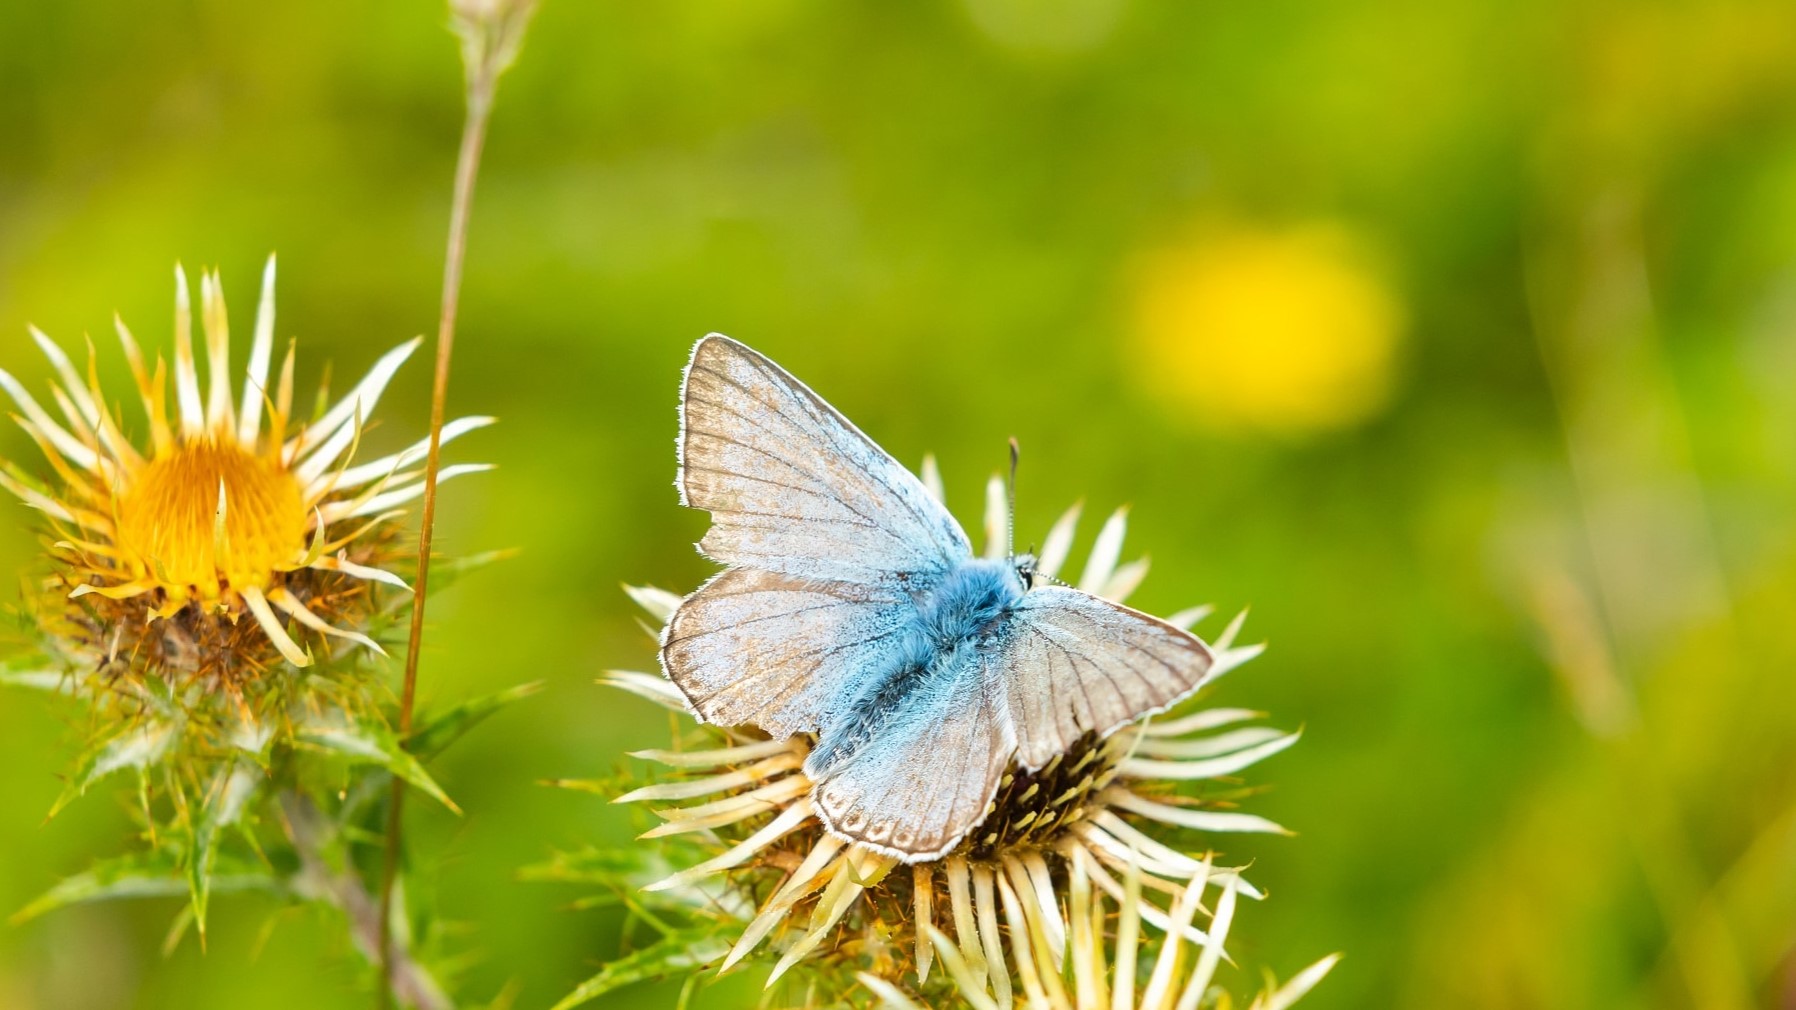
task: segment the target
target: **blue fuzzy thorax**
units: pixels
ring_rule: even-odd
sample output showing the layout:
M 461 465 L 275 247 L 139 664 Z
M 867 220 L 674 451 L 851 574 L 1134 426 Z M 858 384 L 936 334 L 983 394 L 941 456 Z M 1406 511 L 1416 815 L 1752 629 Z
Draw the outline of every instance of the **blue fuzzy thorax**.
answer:
M 817 778 L 853 755 L 874 734 L 906 729 L 892 724 L 905 711 L 929 711 L 937 707 L 928 701 L 953 691 L 962 678 L 979 675 L 979 654 L 1001 628 L 1001 619 L 1022 597 L 1026 589 L 1015 567 L 1003 560 L 969 559 L 943 577 L 934 587 L 913 597 L 917 608 L 891 638 L 878 663 L 865 671 L 862 686 L 841 708 L 842 717 L 824 720 L 826 730 L 805 765 L 808 773 Z
M 951 572 L 932 590 L 917 600 L 917 615 L 906 636 L 907 666 L 925 667 L 964 645 L 975 643 L 1023 595 L 1024 587 L 1015 570 L 1005 562 L 981 559 L 966 561 Z

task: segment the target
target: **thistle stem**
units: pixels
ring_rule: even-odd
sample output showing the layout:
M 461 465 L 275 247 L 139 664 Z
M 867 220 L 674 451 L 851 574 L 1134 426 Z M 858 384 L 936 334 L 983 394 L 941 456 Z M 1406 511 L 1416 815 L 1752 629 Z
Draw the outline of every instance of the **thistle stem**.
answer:
M 394 951 L 377 903 L 353 871 L 335 869 L 323 854 L 335 829 L 310 799 L 293 790 L 285 790 L 278 795 L 282 824 L 301 864 L 289 884 L 297 894 L 335 906 L 348 919 L 351 939 L 358 950 L 368 959 L 384 958 L 389 962 L 383 999 L 396 998 L 421 1010 L 451 1010 L 452 1005 L 435 979 L 403 950 Z
M 467 105 L 457 161 L 446 250 L 432 394 L 429 441 L 419 534 L 417 568 L 399 715 L 399 731 L 402 742 L 411 736 L 426 604 L 440 466 L 440 448 L 467 239 L 469 213 L 496 83 L 503 66 L 489 60 L 467 67 Z M 394 775 L 391 788 L 379 906 L 379 966 L 386 984 L 379 987 L 381 1007 L 390 1006 L 394 988 L 391 928 L 394 890 L 401 852 L 405 782 Z

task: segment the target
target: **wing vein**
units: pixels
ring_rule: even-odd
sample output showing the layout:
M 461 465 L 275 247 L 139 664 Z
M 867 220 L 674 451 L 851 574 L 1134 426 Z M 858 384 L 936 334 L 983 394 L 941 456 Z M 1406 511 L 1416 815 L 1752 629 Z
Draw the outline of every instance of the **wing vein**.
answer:
M 813 488 L 803 488 L 710 467 L 687 465 L 686 469 L 725 474 L 801 491 L 836 502 L 867 521 L 870 526 L 878 525 L 874 519 L 854 507 L 853 503 L 841 498 L 829 498 L 815 490 L 815 486 L 828 487 L 830 483 L 817 472 L 762 447 L 743 442 L 710 429 L 693 427 L 688 429 L 688 438 L 694 433 L 761 454 L 810 479 Z M 773 441 L 781 441 L 783 436 L 770 430 L 756 420 L 720 402 L 691 397 L 688 402 L 699 403 L 727 413 L 759 431 Z M 715 370 L 702 369 L 715 375 Z M 727 377 L 718 376 L 728 383 Z
M 665 647 L 693 641 L 712 635 L 730 632 L 746 626 L 772 620 L 782 620 L 798 615 L 844 605 L 844 601 L 836 598 L 830 602 L 821 603 L 793 610 L 739 619 L 731 626 L 708 628 L 678 637 L 669 637 L 664 643 Z
M 800 386 L 792 391 L 799 393 L 812 420 L 860 436 L 861 443 L 896 468 L 898 464 L 882 449 L 858 431 L 832 407 L 807 388 Z M 932 519 L 919 510 L 916 504 L 888 481 L 883 473 L 869 469 L 866 475 L 887 491 L 890 497 L 901 505 L 930 532 L 934 532 Z M 776 414 L 781 412 L 732 377 L 713 368 L 695 362 L 692 369 L 705 372 L 740 391 L 751 399 L 766 406 Z M 759 362 L 750 360 L 750 365 L 777 385 L 786 385 L 784 376 L 771 375 Z M 764 427 L 735 411 L 730 412 L 765 431 Z

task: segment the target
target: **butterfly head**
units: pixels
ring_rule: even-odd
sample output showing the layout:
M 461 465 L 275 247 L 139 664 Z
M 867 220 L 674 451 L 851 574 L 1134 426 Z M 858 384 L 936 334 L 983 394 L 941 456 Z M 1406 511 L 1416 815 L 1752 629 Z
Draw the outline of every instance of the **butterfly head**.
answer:
M 1032 547 L 1029 551 L 1019 554 L 1014 554 L 1010 560 L 1025 591 L 1033 589 L 1041 577 L 1037 569 L 1038 559 Z

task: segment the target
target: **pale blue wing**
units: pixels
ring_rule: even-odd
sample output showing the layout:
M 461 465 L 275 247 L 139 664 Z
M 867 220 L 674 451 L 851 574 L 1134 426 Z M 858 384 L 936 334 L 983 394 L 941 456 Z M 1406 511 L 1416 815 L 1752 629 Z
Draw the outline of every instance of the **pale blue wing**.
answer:
M 1010 614 L 998 648 L 990 654 L 987 682 L 1002 692 L 1017 739 L 1017 759 L 1028 769 L 1040 768 L 1088 732 L 1102 737 L 1143 716 L 1164 710 L 1197 689 L 1214 663 L 1212 653 L 1200 639 L 1153 617 L 1071 588 L 1050 585 L 1030 590 Z
M 776 737 L 820 730 L 834 711 L 859 694 L 867 679 L 895 666 L 894 635 L 915 610 L 907 598 L 875 585 L 807 580 L 779 573 L 740 568 L 727 570 L 690 595 L 678 608 L 663 633 L 661 656 L 664 669 L 698 715 L 719 725 L 753 724 Z
M 968 650 L 954 669 L 942 671 L 896 700 L 845 759 L 831 768 L 805 768 L 817 780 L 811 792 L 815 811 L 828 830 L 912 863 L 938 858 L 954 848 L 985 816 L 1012 750 L 1004 712 L 981 683 L 977 657 Z
M 757 568 L 811 579 L 920 587 L 972 554 L 964 532 L 917 479 L 808 388 L 767 358 L 728 337 L 712 334 L 697 343 L 683 383 L 679 486 L 684 504 L 711 511 L 713 524 L 699 545 L 706 555 L 724 564 Z

